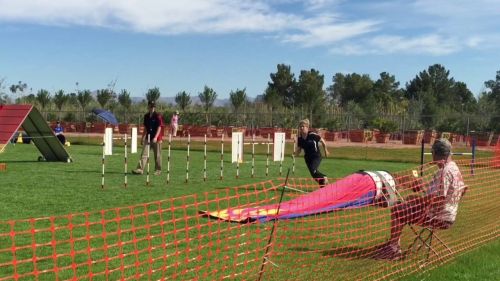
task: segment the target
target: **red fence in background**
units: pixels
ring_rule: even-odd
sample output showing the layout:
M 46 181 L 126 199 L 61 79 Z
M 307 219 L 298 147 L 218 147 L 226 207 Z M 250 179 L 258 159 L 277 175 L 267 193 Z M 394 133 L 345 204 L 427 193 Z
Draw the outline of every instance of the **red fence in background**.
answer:
M 419 145 L 422 140 L 426 143 L 431 143 L 437 138 L 443 137 L 449 139 L 451 143 L 461 142 L 472 146 L 472 140 L 476 139 L 476 146 L 495 146 L 500 143 L 500 134 L 495 134 L 491 132 L 473 135 L 463 135 L 454 133 L 418 130 L 399 132 L 394 132 L 389 134 L 384 138 L 379 138 L 380 133 L 377 129 L 371 130 L 367 129 L 343 131 L 329 131 L 322 129 L 316 131 L 327 141 L 338 141 L 342 140 L 351 142 L 378 143 L 383 143 L 388 141 L 399 142 L 406 144 Z M 274 139 L 274 132 L 284 132 L 287 140 L 293 138 L 298 134 L 297 129 L 292 129 L 273 127 L 261 127 L 257 128 L 241 127 L 231 127 L 197 126 L 186 124 L 179 126 L 178 133 L 179 136 L 204 137 L 205 135 L 209 138 L 231 137 L 233 131 L 243 132 L 245 137 L 250 138 L 254 135 L 257 137 Z M 74 133 L 104 133 L 107 124 L 101 123 L 79 122 L 61 122 L 65 132 Z M 138 133 L 142 135 L 143 126 L 135 124 L 121 124 L 114 126 L 108 124 L 107 126 L 114 128 L 114 133 L 125 134 L 130 134 L 132 127 L 138 127 Z M 170 128 L 167 123 L 164 131 L 165 137 L 170 133 Z M 55 128 L 55 122 L 51 122 L 50 126 Z

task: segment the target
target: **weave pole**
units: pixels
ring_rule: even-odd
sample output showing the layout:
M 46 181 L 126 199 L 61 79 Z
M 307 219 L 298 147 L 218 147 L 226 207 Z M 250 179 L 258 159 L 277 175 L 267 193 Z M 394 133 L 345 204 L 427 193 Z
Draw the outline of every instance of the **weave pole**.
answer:
M 284 157 L 283 152 L 283 150 L 280 149 L 280 161 L 279 174 L 281 177 L 282 173 L 282 166 Z M 281 146 L 283 149 L 284 142 L 284 138 L 281 138 Z
M 104 181 L 105 169 L 105 143 L 103 140 L 102 149 L 102 171 L 101 186 L 102 190 L 104 188 L 104 184 L 105 180 Z
M 474 175 L 475 156 L 476 152 L 476 144 L 477 138 L 475 135 L 472 140 L 472 153 L 471 170 L 471 174 Z
M 168 143 L 167 164 L 167 184 L 169 184 L 170 180 L 170 168 L 171 150 L 171 138 L 172 136 L 170 132 L 169 137 Z
M 204 138 L 204 173 L 203 171 L 204 181 L 208 180 L 207 179 L 207 136 L 205 133 Z
M 251 177 L 254 178 L 255 159 L 255 134 L 253 134 L 252 137 L 252 156 L 251 173 Z
M 269 163 L 270 147 L 270 134 L 268 134 L 267 144 L 267 148 L 266 163 L 266 177 L 268 176 L 269 172 Z
M 239 177 L 239 168 L 240 156 L 239 152 L 240 154 L 240 139 L 238 136 L 237 145 L 236 162 L 236 179 L 240 178 Z
M 150 136 L 148 133 L 147 142 L 147 148 L 146 146 L 147 152 L 147 170 L 146 181 L 146 185 L 149 186 L 150 180 L 149 182 L 150 176 L 150 153 L 151 145 L 150 140 Z
M 127 150 L 127 134 L 125 134 L 124 137 L 124 186 L 126 189 L 127 185 L 127 177 L 128 171 L 127 173 L 128 167 Z
M 424 154 L 424 138 L 422 138 L 421 145 L 421 158 L 420 173 L 421 178 L 423 175 L 423 170 Z
M 259 272 L 259 276 L 257 280 L 260 281 L 262 277 L 264 270 L 265 265 L 267 260 L 269 260 L 268 258 L 269 250 L 271 246 L 274 235 L 274 232 L 277 226 L 280 208 L 283 199 L 284 193 L 284 192 L 288 183 L 289 173 L 290 173 L 290 169 L 288 169 L 287 174 L 285 181 L 285 182 L 281 191 L 280 197 L 277 208 L 276 209 L 276 217 L 273 221 L 273 224 L 271 229 L 266 247 L 265 253 L 262 262 L 261 267 Z
M 190 152 L 190 134 L 188 134 L 187 147 L 186 165 L 186 174 L 185 183 L 188 183 L 189 179 L 189 164 L 190 158 L 189 160 Z
M 224 149 L 224 134 L 222 134 L 221 139 L 221 148 L 220 165 L 220 180 L 224 179 L 223 178 L 223 169 L 224 165 L 223 163 L 224 159 L 223 155 Z
M 296 142 L 296 138 L 294 138 L 293 142 L 292 159 L 292 174 L 295 175 L 295 158 Z

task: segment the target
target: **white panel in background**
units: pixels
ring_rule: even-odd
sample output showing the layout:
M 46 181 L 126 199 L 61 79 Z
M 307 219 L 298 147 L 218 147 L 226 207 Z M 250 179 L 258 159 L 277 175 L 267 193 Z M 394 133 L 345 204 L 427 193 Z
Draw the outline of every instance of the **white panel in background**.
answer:
M 133 153 L 137 153 L 137 127 L 133 127 L 132 129 L 131 144 L 131 148 L 130 152 Z
M 283 132 L 275 132 L 274 135 L 274 146 L 273 161 L 283 161 L 284 159 L 285 145 L 285 133 Z
M 234 163 L 238 160 L 240 164 L 243 160 L 243 132 L 232 132 L 232 163 Z
M 105 128 L 105 134 L 104 138 L 105 148 L 105 155 L 112 155 L 113 137 L 113 128 Z

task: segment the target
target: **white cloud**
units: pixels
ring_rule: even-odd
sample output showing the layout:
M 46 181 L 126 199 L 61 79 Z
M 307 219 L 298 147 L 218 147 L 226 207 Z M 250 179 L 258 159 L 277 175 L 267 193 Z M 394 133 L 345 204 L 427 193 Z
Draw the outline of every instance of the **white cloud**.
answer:
M 206 34 L 251 32 L 256 33 L 274 33 L 275 37 L 285 42 L 289 42 L 307 47 L 325 45 L 364 34 L 373 30 L 376 23 L 371 21 L 337 21 L 340 16 L 332 12 L 307 16 L 302 13 L 301 5 L 313 8 L 325 7 L 339 2 L 339 0 L 309 0 L 305 2 L 293 0 L 275 0 L 270 2 L 296 6 L 297 12 L 282 12 L 264 1 L 201 0 L 179 1 L 137 0 L 124 1 L 120 0 L 95 0 L 91 1 L 81 0 L 22 0 L 16 1 L 0 0 L 0 21 L 23 22 L 51 25 L 72 25 L 95 26 L 108 28 L 127 29 L 137 32 L 160 34 L 202 33 Z
M 302 33 L 285 35 L 282 39 L 285 42 L 297 43 L 301 46 L 307 47 L 320 46 L 326 46 L 354 37 L 374 31 L 376 28 L 377 22 L 361 21 L 360 22 L 333 24 L 315 25 L 313 24 L 305 26 L 301 28 Z
M 305 2 L 304 0 L 304 5 L 307 9 L 312 10 L 317 10 L 322 9 L 326 7 L 331 7 L 345 1 L 346 0 L 306 0 Z
M 388 53 L 410 53 L 438 55 L 445 55 L 467 48 L 482 48 L 495 46 L 499 41 L 500 0 L 457 0 L 373 1 L 360 3 L 342 0 L 262 0 L 246 1 L 224 0 L 191 0 L 187 1 L 159 0 L 0 0 L 0 22 L 26 23 L 50 25 L 66 25 L 91 26 L 145 33 L 168 35 L 177 34 L 219 34 L 256 33 L 302 47 L 325 47 L 333 51 L 351 54 Z
M 79 25 L 126 29 L 140 32 L 162 34 L 197 33 L 224 33 L 247 32 L 274 32 L 286 30 L 293 26 L 310 20 L 302 15 L 277 11 L 263 1 L 201 0 L 178 1 L 142 0 L 130 0 L 126 1 L 118 0 L 22 0 L 17 1 L 5 0 L 0 0 L 0 21 L 9 22 L 20 22 L 53 25 Z
M 437 35 L 427 35 L 418 37 L 408 38 L 393 36 L 379 36 L 370 40 L 370 44 L 377 49 L 390 53 L 418 53 L 436 55 L 445 55 L 456 52 L 459 48 L 454 39 L 447 39 Z
M 433 34 L 416 37 L 388 36 L 387 35 L 377 36 L 371 39 L 355 44 L 345 44 L 339 47 L 330 49 L 331 53 L 340 54 L 358 55 L 373 54 L 421 54 L 439 56 L 452 54 L 460 50 L 461 46 L 457 42 L 456 38 L 444 38 L 438 35 Z

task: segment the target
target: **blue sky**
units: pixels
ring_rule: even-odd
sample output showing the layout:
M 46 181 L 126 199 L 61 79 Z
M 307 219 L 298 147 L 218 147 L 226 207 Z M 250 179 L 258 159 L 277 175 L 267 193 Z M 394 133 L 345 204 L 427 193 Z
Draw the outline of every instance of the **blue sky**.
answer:
M 94 90 L 107 87 L 110 82 L 116 80 L 115 90 L 128 89 L 133 96 L 142 97 L 149 88 L 157 86 L 164 97 L 173 96 L 184 89 L 194 97 L 207 85 L 215 90 L 220 98 L 227 98 L 231 90 L 246 88 L 248 96 L 253 97 L 263 93 L 269 80 L 269 74 L 276 71 L 276 64 L 287 63 L 298 78 L 300 70 L 315 68 L 325 75 L 325 87 L 332 85 L 331 78 L 336 73 L 366 73 L 376 80 L 381 72 L 390 72 L 403 85 L 434 63 L 443 64 L 457 81 L 465 82 L 475 95 L 484 90 L 483 81 L 494 79 L 500 67 L 500 0 L 410 0 L 406 1 L 288 0 L 181 0 L 0 0 L 0 79 L 4 78 L 8 85 L 22 81 L 27 83 L 35 91 L 42 88 L 52 92 L 61 89 L 71 93 L 77 88 Z

